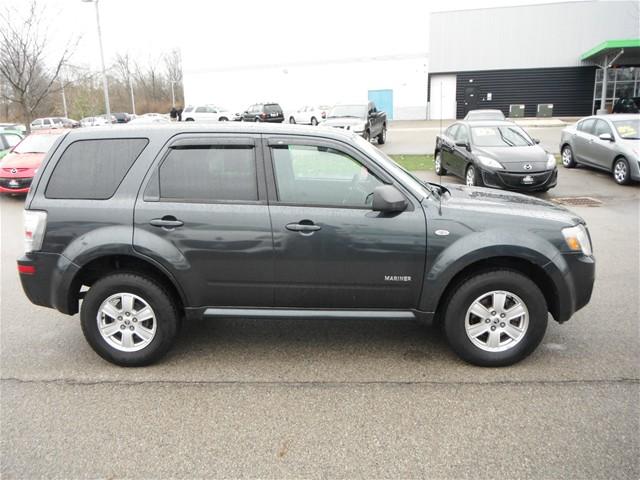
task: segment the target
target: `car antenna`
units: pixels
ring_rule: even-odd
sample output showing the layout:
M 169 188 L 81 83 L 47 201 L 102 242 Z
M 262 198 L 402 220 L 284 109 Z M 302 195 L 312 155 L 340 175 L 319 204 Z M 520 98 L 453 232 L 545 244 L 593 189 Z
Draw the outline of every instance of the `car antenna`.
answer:
M 440 80 L 440 123 L 439 128 L 440 132 L 439 133 L 440 139 L 442 139 L 442 126 L 443 114 L 442 116 L 443 108 L 443 102 L 442 81 L 442 77 Z M 438 212 L 441 217 L 442 214 L 442 191 L 443 193 L 442 186 L 442 175 L 438 175 L 439 185 L 439 201 Z M 442 154 L 441 156 L 441 163 L 442 161 Z M 442 164 L 441 169 L 442 171 Z

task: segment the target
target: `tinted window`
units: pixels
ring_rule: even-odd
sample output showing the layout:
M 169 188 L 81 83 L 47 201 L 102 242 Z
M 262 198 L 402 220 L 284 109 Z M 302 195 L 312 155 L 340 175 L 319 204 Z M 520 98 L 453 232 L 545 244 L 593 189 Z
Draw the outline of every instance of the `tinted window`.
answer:
M 195 111 L 197 113 L 203 113 L 208 112 L 208 108 L 206 107 L 197 107 Z
M 279 201 L 287 203 L 364 207 L 371 204 L 373 189 L 383 184 L 367 170 L 368 169 L 347 154 L 331 148 L 312 146 L 290 145 L 273 147 L 272 152 Z
M 582 121 L 578 126 L 578 130 L 586 133 L 593 134 L 595 119 L 589 119 Z
M 235 145 L 213 145 L 171 149 L 169 154 L 160 168 L 160 198 L 169 199 L 206 202 L 217 201 L 258 201 L 255 150 L 253 146 Z
M 268 104 L 264 106 L 264 111 L 267 113 L 279 113 L 281 112 L 281 108 L 280 107 L 278 104 Z
M 148 139 L 127 139 L 84 140 L 74 142 L 64 151 L 51 176 L 46 191 L 46 198 L 83 199 L 108 199 L 113 195 L 130 168 L 148 143 Z

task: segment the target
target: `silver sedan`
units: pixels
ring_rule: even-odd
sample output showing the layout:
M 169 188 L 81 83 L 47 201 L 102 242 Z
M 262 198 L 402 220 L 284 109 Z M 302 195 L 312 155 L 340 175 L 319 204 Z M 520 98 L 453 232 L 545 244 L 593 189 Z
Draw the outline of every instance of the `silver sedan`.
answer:
M 567 168 L 572 168 L 579 164 L 583 164 L 611 172 L 615 181 L 619 184 L 627 184 L 633 181 L 640 182 L 640 114 L 614 114 L 612 115 L 593 116 L 582 119 L 575 124 L 567 127 L 562 132 L 560 146 L 563 166 Z

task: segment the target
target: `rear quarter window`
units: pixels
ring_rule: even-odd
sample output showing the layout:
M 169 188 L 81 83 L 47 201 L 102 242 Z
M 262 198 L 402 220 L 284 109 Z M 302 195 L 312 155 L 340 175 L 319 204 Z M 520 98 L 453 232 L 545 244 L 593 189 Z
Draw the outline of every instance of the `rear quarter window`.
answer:
M 147 145 L 149 139 L 143 138 L 80 140 L 68 146 L 57 163 L 46 188 L 45 197 L 53 199 L 90 199 L 103 200 L 112 197 L 128 171 Z

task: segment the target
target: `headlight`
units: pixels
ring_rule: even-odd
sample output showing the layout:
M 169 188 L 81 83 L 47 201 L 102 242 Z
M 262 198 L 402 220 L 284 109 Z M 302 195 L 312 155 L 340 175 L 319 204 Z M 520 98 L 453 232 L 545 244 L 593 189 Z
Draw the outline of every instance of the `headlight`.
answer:
M 557 164 L 554 155 L 550 154 L 547 154 L 547 160 L 546 169 L 551 169 L 555 168 L 556 164 Z
M 592 256 L 592 247 L 590 239 L 586 229 L 584 225 L 580 224 L 575 226 L 562 229 L 562 233 L 565 239 L 565 241 L 570 250 L 575 251 L 582 251 L 583 255 Z
M 499 162 L 494 159 L 487 157 L 479 155 L 477 158 L 483 166 L 494 169 L 504 169 L 504 168 Z

